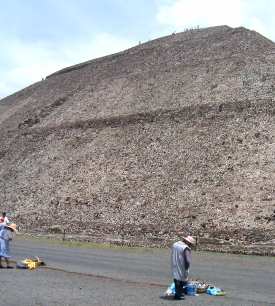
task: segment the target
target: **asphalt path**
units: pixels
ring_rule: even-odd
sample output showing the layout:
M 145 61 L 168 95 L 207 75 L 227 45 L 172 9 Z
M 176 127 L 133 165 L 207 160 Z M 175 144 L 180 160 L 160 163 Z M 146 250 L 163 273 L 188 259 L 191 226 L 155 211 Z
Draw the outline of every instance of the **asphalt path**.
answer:
M 227 295 L 223 297 L 212 297 L 204 294 L 194 297 L 187 296 L 184 301 L 174 301 L 164 300 L 160 298 L 171 282 L 169 255 L 169 250 L 163 249 L 111 249 L 80 247 L 70 247 L 45 241 L 15 239 L 11 246 L 13 258 L 18 261 L 28 257 L 39 256 L 46 262 L 47 267 L 37 269 L 33 271 L 25 270 L 13 270 L 1 269 L 0 274 L 1 284 L 0 289 L 1 295 L 0 306 L 44 306 L 103 305 L 207 305 L 266 306 L 275 305 L 275 258 L 268 257 L 244 256 L 199 252 L 193 252 L 191 272 L 191 278 L 204 280 L 225 290 Z

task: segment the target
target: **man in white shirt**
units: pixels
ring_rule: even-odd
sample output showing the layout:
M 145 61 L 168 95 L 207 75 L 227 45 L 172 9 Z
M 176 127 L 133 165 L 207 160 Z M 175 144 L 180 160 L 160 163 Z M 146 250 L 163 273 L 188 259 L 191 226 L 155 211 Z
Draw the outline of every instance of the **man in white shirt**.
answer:
M 184 241 L 179 241 L 174 243 L 171 250 L 171 263 L 172 275 L 174 280 L 175 286 L 175 299 L 177 300 L 184 299 L 184 293 L 183 286 L 187 285 L 190 266 L 191 264 L 191 247 L 195 245 L 195 240 L 192 236 L 188 236 L 181 239 Z
M 0 224 L 6 225 L 9 224 L 9 221 L 6 215 L 6 212 L 3 212 L 0 218 Z

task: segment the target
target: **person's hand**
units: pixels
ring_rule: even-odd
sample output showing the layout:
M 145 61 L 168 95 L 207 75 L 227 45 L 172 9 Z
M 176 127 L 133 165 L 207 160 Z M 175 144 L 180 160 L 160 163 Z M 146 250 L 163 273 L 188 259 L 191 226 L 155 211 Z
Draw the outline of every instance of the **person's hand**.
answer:
M 185 272 L 185 278 L 188 279 L 189 274 L 189 270 L 188 268 Z

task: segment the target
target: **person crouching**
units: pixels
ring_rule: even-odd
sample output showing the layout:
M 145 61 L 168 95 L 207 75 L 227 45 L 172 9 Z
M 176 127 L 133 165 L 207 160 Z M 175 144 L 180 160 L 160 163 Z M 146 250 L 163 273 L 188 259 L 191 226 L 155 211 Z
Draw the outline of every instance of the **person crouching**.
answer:
M 2 256 L 5 260 L 7 269 L 8 268 L 14 268 L 10 265 L 9 258 L 11 257 L 10 254 L 10 249 L 9 244 L 13 237 L 13 232 L 16 232 L 16 224 L 8 224 L 10 225 L 4 224 L 0 224 L 0 268 L 4 268 L 2 264 Z
M 184 291 L 183 287 L 187 285 L 190 266 L 191 264 L 191 247 L 195 245 L 195 240 L 192 236 L 188 236 L 181 239 L 184 241 L 179 241 L 174 243 L 171 250 L 171 264 L 172 274 L 175 285 L 175 299 L 177 300 L 184 299 Z

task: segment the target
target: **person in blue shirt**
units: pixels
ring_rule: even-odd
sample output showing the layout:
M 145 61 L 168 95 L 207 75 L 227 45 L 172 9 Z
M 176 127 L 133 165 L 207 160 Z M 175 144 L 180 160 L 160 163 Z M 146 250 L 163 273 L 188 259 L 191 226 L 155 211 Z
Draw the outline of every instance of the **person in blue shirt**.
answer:
M 9 258 L 11 257 L 10 252 L 10 248 L 9 244 L 13 237 L 13 233 L 16 232 L 16 224 L 13 223 L 8 225 L 6 224 L 0 224 L 0 268 L 4 268 L 4 266 L 2 264 L 2 258 L 4 258 L 6 262 L 6 267 L 9 268 L 14 268 L 10 265 Z

